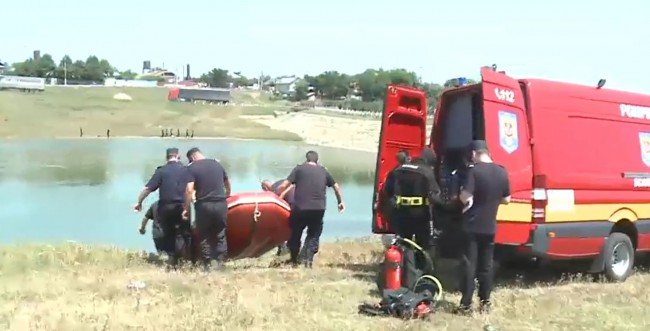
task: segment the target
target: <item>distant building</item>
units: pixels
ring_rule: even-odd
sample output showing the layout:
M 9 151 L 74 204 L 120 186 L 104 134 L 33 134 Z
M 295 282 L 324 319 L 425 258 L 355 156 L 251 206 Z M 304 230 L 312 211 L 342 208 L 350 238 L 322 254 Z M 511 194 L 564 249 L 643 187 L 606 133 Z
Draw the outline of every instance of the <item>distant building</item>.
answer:
M 296 91 L 296 84 L 301 78 L 294 76 L 282 76 L 284 77 L 279 77 L 273 80 L 269 85 L 273 86 L 274 92 L 283 95 L 293 95 Z
M 142 75 L 138 75 L 135 79 L 139 79 L 143 77 L 160 77 L 165 78 L 165 82 L 169 83 L 173 83 L 176 81 L 177 77 L 175 73 L 174 72 L 163 69 L 157 69 L 159 68 L 149 71 L 145 71 Z
M 45 91 L 45 78 L 33 77 L 9 76 L 0 76 L 0 90 L 4 90 L 8 89 L 13 90 L 17 90 L 29 92 L 40 91 Z

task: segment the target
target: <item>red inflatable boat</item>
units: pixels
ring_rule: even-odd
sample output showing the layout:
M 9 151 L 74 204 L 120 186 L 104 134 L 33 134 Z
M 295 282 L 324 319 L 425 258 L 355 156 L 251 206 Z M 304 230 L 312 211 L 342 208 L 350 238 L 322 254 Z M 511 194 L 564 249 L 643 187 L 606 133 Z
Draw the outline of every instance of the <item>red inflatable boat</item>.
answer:
M 228 253 L 228 259 L 256 258 L 272 250 L 287 241 L 290 235 L 289 219 L 290 207 L 285 201 L 272 192 L 246 192 L 233 195 L 228 198 L 228 227 L 227 231 Z M 198 247 L 194 245 L 195 253 Z

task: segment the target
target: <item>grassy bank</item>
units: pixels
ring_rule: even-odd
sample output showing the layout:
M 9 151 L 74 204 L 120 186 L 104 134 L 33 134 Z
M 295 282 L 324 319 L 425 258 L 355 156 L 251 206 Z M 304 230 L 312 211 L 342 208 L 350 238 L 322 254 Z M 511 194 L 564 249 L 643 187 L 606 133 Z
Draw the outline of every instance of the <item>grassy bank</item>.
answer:
M 647 328 L 650 298 L 647 294 L 648 275 L 637 274 L 623 284 L 602 284 L 574 279 L 549 283 L 525 283 L 521 281 L 498 289 L 495 294 L 495 308 L 490 316 L 457 317 L 446 312 L 451 304 L 457 302 L 458 295 L 448 293 L 437 314 L 428 321 L 403 322 L 395 319 L 362 317 L 357 314 L 357 305 L 363 301 L 376 301 L 374 273 L 382 249 L 377 241 L 324 244 L 314 270 L 268 268 L 271 258 L 249 261 L 237 261 L 226 273 L 207 276 L 193 272 L 167 273 L 144 261 L 140 255 L 117 250 L 70 245 L 64 246 L 29 246 L 5 247 L 0 250 L 0 329 L 9 330 L 313 330 L 484 330 L 487 324 L 497 330 L 643 330 Z M 140 290 L 127 288 L 134 281 L 142 281 L 147 286 Z
M 180 129 L 181 135 L 185 134 L 186 129 L 193 130 L 196 137 L 218 137 L 276 139 L 283 140 L 301 140 L 298 136 L 292 133 L 271 129 L 258 123 L 240 118 L 240 115 L 249 115 L 272 114 L 276 106 L 263 96 L 241 92 L 234 92 L 234 100 L 237 105 L 229 106 L 196 105 L 166 101 L 168 90 L 163 88 L 55 87 L 47 87 L 44 93 L 27 93 L 8 91 L 0 91 L 0 137 L 26 138 L 35 137 L 79 137 L 79 128 L 83 128 L 85 136 L 105 136 L 107 130 L 111 131 L 111 136 L 159 136 L 162 128 Z M 132 101 L 123 101 L 112 99 L 116 93 L 125 93 L 131 97 Z

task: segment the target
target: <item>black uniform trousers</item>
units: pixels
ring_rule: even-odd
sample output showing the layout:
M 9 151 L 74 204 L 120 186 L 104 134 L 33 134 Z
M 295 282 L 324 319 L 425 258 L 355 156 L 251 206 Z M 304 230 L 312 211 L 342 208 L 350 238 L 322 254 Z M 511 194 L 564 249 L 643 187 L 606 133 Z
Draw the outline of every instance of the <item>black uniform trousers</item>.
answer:
M 291 262 L 298 263 L 298 259 L 300 251 L 302 235 L 305 229 L 307 229 L 307 233 L 304 246 L 304 254 L 305 262 L 312 262 L 314 256 L 319 250 L 320 237 L 323 230 L 323 218 L 326 210 L 306 210 L 292 209 L 289 220 L 291 229 L 291 234 L 287 244 L 290 251 Z
M 413 239 L 415 236 L 415 242 L 419 245 L 431 255 L 431 258 L 434 258 L 435 243 L 434 232 L 434 225 L 429 206 L 420 206 L 416 207 L 406 206 L 397 206 L 393 211 L 393 223 L 396 226 L 395 233 L 402 238 Z
M 152 232 L 154 232 L 154 227 L 158 227 L 159 231 L 163 234 L 163 236 L 157 237 L 153 237 L 153 240 L 155 248 L 158 253 L 164 252 L 165 250 L 165 241 L 164 232 L 161 225 L 160 225 L 159 221 L 155 220 L 154 219 L 154 223 L 152 227 Z
M 165 245 L 165 241 L 164 237 L 160 237 L 162 238 L 153 238 L 155 248 L 158 253 L 165 252 L 166 252 Z
M 460 281 L 460 289 L 462 294 L 461 305 L 468 307 L 471 305 L 473 294 L 475 290 L 475 279 L 477 279 L 479 287 L 478 292 L 479 299 L 483 302 L 489 301 L 493 285 L 493 279 L 492 268 L 494 252 L 494 242 L 495 236 L 491 234 L 482 234 L 466 232 L 464 236 L 464 248 L 461 260 L 461 269 L 462 275 Z
M 191 244 L 191 240 L 190 223 L 182 219 L 183 206 L 183 202 L 170 202 L 172 203 L 159 202 L 158 209 L 159 223 L 163 232 L 163 236 L 158 242 L 156 246 L 166 253 L 171 258 L 170 263 L 175 264 L 184 255 L 185 251 Z
M 195 210 L 195 224 L 199 234 L 200 257 L 203 263 L 208 267 L 213 259 L 218 263 L 224 263 L 227 257 L 228 249 L 226 236 L 228 209 L 226 200 L 220 201 L 197 201 L 194 206 Z
M 288 241 L 282 244 L 277 247 L 276 256 L 279 256 L 285 254 L 288 248 Z M 291 210 L 292 211 L 293 211 L 295 207 L 293 204 L 289 203 Z

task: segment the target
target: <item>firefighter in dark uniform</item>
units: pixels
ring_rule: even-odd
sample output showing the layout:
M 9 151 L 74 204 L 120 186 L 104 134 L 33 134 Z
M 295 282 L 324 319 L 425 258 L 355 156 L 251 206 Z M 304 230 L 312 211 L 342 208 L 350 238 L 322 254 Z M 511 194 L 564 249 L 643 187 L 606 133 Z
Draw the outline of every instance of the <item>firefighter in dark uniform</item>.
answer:
M 393 223 L 397 225 L 396 234 L 404 238 L 412 239 L 415 235 L 415 241 L 433 257 L 435 253 L 435 239 L 436 231 L 434 227 L 431 205 L 441 203 L 439 195 L 440 190 L 434 175 L 433 166 L 435 162 L 435 155 L 431 149 L 425 148 L 419 157 L 410 162 L 402 165 L 393 171 L 392 180 L 386 183 L 386 194 L 391 197 L 395 209 L 393 213 Z
M 142 212 L 142 204 L 145 198 L 151 193 L 157 191 L 159 192 L 158 208 L 158 215 L 160 224 L 165 235 L 163 242 L 163 250 L 170 256 L 169 265 L 175 267 L 178 261 L 183 255 L 183 253 L 190 243 L 190 234 L 183 229 L 189 228 L 182 219 L 183 205 L 185 198 L 185 191 L 189 177 L 187 168 L 180 162 L 179 151 L 177 148 L 168 148 L 166 151 L 166 158 L 167 162 L 165 165 L 158 167 L 139 195 L 133 210 L 138 212 Z

